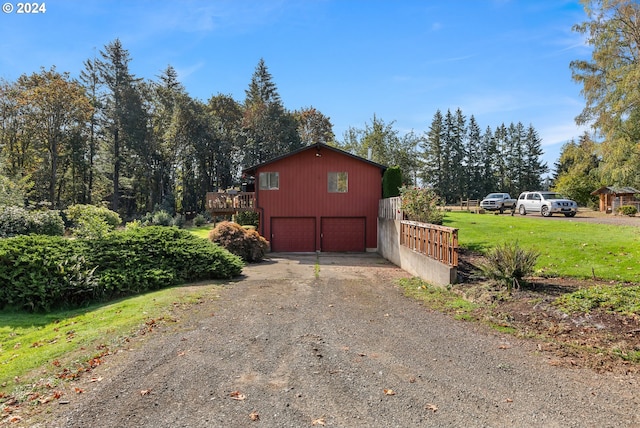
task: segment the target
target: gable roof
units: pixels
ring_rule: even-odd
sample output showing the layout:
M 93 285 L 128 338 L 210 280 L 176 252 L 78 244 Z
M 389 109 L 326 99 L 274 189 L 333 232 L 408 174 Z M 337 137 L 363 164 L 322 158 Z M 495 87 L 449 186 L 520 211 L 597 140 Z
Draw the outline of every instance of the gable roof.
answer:
M 608 186 L 604 186 L 592 192 L 591 191 L 591 195 L 607 194 L 619 195 L 624 194 L 636 194 L 640 193 L 640 191 L 632 187 L 624 187 Z
M 272 163 L 308 150 L 316 150 L 320 153 L 320 150 L 328 150 L 345 155 L 379 168 L 383 173 L 388 167 L 355 155 L 351 153 L 323 143 L 315 143 L 301 148 L 280 156 L 276 157 L 257 165 L 243 169 L 243 173 L 254 177 L 257 169 Z

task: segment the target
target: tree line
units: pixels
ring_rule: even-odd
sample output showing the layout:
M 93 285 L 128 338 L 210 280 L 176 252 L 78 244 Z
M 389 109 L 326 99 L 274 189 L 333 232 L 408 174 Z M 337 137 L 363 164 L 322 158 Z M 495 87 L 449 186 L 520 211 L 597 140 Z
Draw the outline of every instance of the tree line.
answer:
M 492 191 L 504 191 L 513 194 L 542 187 L 541 175 L 549 170 L 541 160 L 541 140 L 533 126 L 518 123 L 482 129 L 473 116 L 466 117 L 460 110 L 435 113 L 427 132 L 400 134 L 393 122 L 387 123 L 376 116 L 362 128 L 350 127 L 338 142 L 329 118 L 311 106 L 291 111 L 284 106 L 264 60 L 259 61 L 241 102 L 223 94 L 212 95 L 206 102 L 191 97 L 179 81 L 176 70 L 169 66 L 154 80 L 139 78 L 130 72 L 130 54 L 117 39 L 85 61 L 77 79 L 53 67 L 19 77 L 14 81 L 0 80 L 0 205 L 42 205 L 62 209 L 74 204 L 104 204 L 128 218 L 162 207 L 171 212 L 203 212 L 206 192 L 240 184 L 240 170 L 308 144 L 320 142 L 334 145 L 366 158 L 371 148 L 372 160 L 385 165 L 400 165 L 405 184 L 433 187 L 444 200 L 452 203 L 462 198 L 479 198 Z M 574 80 L 582 86 L 587 105 L 575 121 L 592 126 L 592 132 L 564 144 L 551 186 L 585 205 L 594 202 L 590 192 L 603 185 L 640 187 L 640 121 L 640 86 L 636 85 L 640 55 L 640 4 L 630 0 L 582 0 L 589 20 L 574 27 L 593 49 L 591 60 L 574 60 L 570 65 Z
M 77 79 L 72 78 L 68 72 L 58 72 L 55 67 L 19 77 L 15 82 L 0 80 L 0 204 L 44 204 L 56 210 L 75 204 L 108 204 L 111 209 L 130 217 L 162 207 L 171 212 L 203 212 L 206 192 L 238 184 L 239 170 L 310 143 L 334 141 L 330 119 L 311 106 L 291 112 L 285 108 L 264 61 L 260 60 L 248 86 L 244 102 L 238 102 L 228 95 L 216 94 L 205 102 L 191 97 L 179 81 L 176 70 L 169 65 L 154 81 L 137 78 L 130 70 L 131 55 L 117 39 L 105 46 L 98 56 L 85 61 Z

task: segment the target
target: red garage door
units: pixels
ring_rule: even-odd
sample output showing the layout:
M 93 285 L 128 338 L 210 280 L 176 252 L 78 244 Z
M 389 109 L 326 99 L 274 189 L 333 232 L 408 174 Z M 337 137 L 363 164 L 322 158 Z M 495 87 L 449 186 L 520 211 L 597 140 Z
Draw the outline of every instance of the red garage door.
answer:
M 365 217 L 323 217 L 321 220 L 321 250 L 325 252 L 365 252 Z
M 311 217 L 271 217 L 271 250 L 275 252 L 312 252 L 316 251 L 315 239 L 316 233 L 315 218 Z

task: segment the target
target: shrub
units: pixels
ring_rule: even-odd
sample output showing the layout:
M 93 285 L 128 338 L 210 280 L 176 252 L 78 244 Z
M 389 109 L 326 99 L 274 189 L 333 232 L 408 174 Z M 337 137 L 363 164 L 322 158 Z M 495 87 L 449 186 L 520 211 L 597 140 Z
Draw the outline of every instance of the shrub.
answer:
M 101 294 L 97 279 L 94 275 L 94 267 L 90 265 L 82 255 L 85 251 L 83 242 L 60 237 L 33 235 L 24 235 L 16 237 L 0 240 L 0 281 L 3 285 L 0 289 L 0 307 L 12 307 L 34 311 L 48 310 L 55 307 L 68 307 L 86 303 L 97 298 Z
M 524 277 L 531 275 L 534 271 L 535 264 L 539 256 L 538 252 L 521 248 L 517 242 L 499 245 L 487 254 L 487 263 L 479 267 L 489 279 L 493 280 L 506 287 L 507 291 L 511 292 L 514 287 L 519 287 Z
M 263 259 L 268 247 L 268 242 L 254 230 L 248 230 L 236 223 L 230 222 L 222 222 L 215 227 L 209 234 L 209 240 L 219 245 L 248 262 L 255 262 Z
M 236 222 L 241 225 L 249 225 L 257 227 L 259 226 L 259 213 L 252 211 L 241 211 L 236 214 Z
M 96 239 L 69 239 L 36 235 L 22 236 L 0 240 L 0 308 L 8 306 L 36 311 L 80 305 L 101 299 L 136 294 L 189 281 L 220 278 L 229 278 L 239 275 L 243 266 L 241 259 L 205 239 L 199 238 L 186 231 L 171 227 L 146 227 L 117 231 Z
M 60 236 L 64 234 L 64 223 L 59 211 L 55 210 L 47 210 L 29 211 L 25 208 L 14 206 L 0 207 L 0 237 L 11 237 L 20 235 L 33 234 L 56 236 Z
M 188 232 L 174 227 L 149 226 L 114 232 L 98 240 L 86 242 L 90 249 L 86 256 L 97 268 L 96 273 L 108 296 L 127 295 L 165 287 L 189 281 L 222 278 L 230 278 L 240 274 L 243 264 L 241 260 L 224 249 L 212 244 L 205 239 L 199 238 Z
M 438 207 L 440 199 L 433 189 L 427 188 L 408 187 L 404 186 L 400 188 L 402 201 L 402 210 L 407 216 L 409 220 L 428 223 L 432 224 L 441 225 L 443 221 L 443 214 Z
M 402 176 L 401 171 L 399 166 L 394 166 L 387 169 L 383 175 L 382 183 L 383 189 L 383 198 L 396 197 L 400 195 L 400 189 L 402 185 Z
M 26 234 L 28 233 L 28 211 L 22 207 L 12 206 L 0 207 L 0 237 L 4 238 L 7 237 L 11 237 Z
M 631 216 L 635 216 L 637 213 L 637 209 L 635 206 L 627 205 L 623 205 L 625 206 L 620 206 L 618 209 L 618 214 L 623 215 Z
M 180 214 L 176 214 L 173 218 L 171 224 L 173 226 L 180 228 L 184 227 L 185 222 L 186 224 L 186 219 L 184 215 Z
M 162 226 L 169 226 L 171 225 L 173 220 L 172 216 L 168 212 L 164 210 L 160 210 L 153 213 L 151 219 L 151 225 Z
M 27 220 L 28 226 L 28 233 L 53 236 L 60 236 L 64 235 L 64 222 L 58 210 L 41 210 L 30 212 Z
M 194 226 L 198 226 L 196 227 L 202 226 L 207 223 L 207 222 L 205 218 L 202 214 L 197 214 L 193 220 L 193 222 Z
M 100 207 L 92 205 L 77 204 L 71 206 L 65 211 L 67 218 L 71 223 L 70 229 L 73 235 L 82 238 L 98 238 L 112 231 L 123 222 L 122 221 L 119 214 L 104 207 Z

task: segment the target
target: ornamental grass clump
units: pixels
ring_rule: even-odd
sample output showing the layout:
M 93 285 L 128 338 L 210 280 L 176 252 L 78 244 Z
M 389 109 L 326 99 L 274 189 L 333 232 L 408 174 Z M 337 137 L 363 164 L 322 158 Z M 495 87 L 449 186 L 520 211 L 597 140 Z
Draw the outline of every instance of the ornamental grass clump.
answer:
M 532 274 L 539 255 L 538 251 L 525 249 L 519 246 L 517 242 L 512 243 L 507 243 L 497 246 L 487 254 L 487 263 L 480 266 L 482 272 L 486 275 L 488 279 L 495 281 L 506 288 L 509 293 L 514 288 L 519 288 L 524 278 Z

